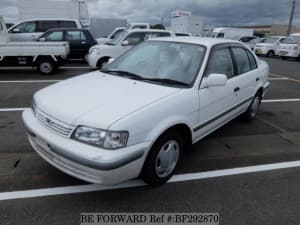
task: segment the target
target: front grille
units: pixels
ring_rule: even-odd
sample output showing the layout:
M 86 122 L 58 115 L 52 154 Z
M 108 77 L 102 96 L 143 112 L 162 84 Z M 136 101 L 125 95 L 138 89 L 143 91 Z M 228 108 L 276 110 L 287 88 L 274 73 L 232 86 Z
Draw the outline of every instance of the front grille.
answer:
M 44 126 L 58 134 L 65 137 L 69 137 L 71 134 L 74 128 L 74 126 L 72 126 L 61 121 L 41 111 L 42 110 L 37 109 L 36 112 L 36 117 Z

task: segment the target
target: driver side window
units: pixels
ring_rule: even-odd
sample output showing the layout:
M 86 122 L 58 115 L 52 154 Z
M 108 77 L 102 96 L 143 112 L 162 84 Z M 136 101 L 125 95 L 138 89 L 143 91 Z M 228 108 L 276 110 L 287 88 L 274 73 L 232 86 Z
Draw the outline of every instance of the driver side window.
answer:
M 217 49 L 213 50 L 213 51 L 210 58 L 206 72 L 206 76 L 209 76 L 207 75 L 215 73 L 219 74 L 223 74 L 227 75 L 228 80 L 229 79 L 233 77 L 234 77 L 234 69 L 230 51 L 229 48 L 224 48 L 220 49 Z
M 27 21 L 29 22 L 24 22 L 15 27 L 14 30 L 17 29 L 18 29 L 18 32 L 21 33 L 32 33 L 36 32 L 36 22 L 34 21 Z

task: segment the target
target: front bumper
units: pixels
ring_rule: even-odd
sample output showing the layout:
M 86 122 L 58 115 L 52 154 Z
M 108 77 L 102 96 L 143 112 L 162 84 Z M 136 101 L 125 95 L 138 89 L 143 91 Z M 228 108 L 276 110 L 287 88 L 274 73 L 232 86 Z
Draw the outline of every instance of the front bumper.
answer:
M 81 143 L 58 135 L 42 125 L 35 117 L 32 110 L 25 110 L 23 113 L 23 121 L 28 137 L 30 143 L 36 152 L 49 163 L 65 173 L 88 182 L 95 183 L 100 183 L 104 185 L 112 185 L 138 177 L 142 168 L 146 156 L 151 146 L 151 142 L 144 142 L 139 144 L 116 150 L 107 150 Z
M 89 66 L 93 68 L 97 68 L 97 64 L 99 59 L 100 59 L 100 56 L 98 54 L 94 53 L 88 53 L 90 54 L 86 55 L 86 61 L 87 61 Z

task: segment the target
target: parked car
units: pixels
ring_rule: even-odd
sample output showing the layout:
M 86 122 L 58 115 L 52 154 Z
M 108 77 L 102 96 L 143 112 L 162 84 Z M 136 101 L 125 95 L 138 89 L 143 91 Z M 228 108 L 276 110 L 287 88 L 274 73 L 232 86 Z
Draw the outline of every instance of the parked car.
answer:
M 267 39 L 265 38 L 256 38 L 254 39 L 253 39 L 250 41 L 246 43 L 245 44 L 252 50 L 254 50 L 256 45 L 256 44 L 261 43 L 262 43 Z
M 218 27 L 217 29 L 216 27 L 210 35 L 211 37 L 216 38 L 224 38 L 228 39 L 239 40 L 243 37 L 248 36 L 253 36 L 254 30 L 252 29 L 239 28 L 223 27 Z
M 166 30 L 146 29 L 132 29 L 130 30 L 124 30 L 113 39 L 103 45 L 96 45 L 91 48 L 88 55 L 87 60 L 89 65 L 93 68 L 102 68 L 102 66 L 108 62 L 110 58 L 115 58 L 139 43 L 150 38 L 159 37 L 175 36 L 175 32 Z
M 150 29 L 150 27 L 151 27 L 149 23 L 131 23 L 124 27 L 119 27 L 115 28 L 113 32 L 106 38 L 98 38 L 97 40 L 98 44 L 104 44 L 109 41 L 113 39 L 118 36 L 121 32 L 125 30 L 136 29 Z
M 278 49 L 277 54 L 283 59 L 290 59 L 288 58 L 295 59 L 299 59 L 300 61 L 300 33 L 298 34 L 294 34 L 288 37 L 284 40 L 282 42 L 278 47 Z
M 278 46 L 287 38 L 283 36 L 273 36 L 269 38 L 260 43 L 256 44 L 255 49 L 255 53 L 258 55 L 264 55 L 268 57 L 274 57 L 276 54 L 278 50 Z
M 121 32 L 122 34 L 122 31 L 126 30 L 126 27 L 119 27 L 115 28 L 111 34 L 108 34 L 110 35 L 106 38 L 98 38 L 96 39 L 98 44 L 104 44 L 109 41 L 113 39 L 119 35 Z
M 90 48 L 91 47 L 97 44 L 97 41 L 96 41 L 88 30 L 81 29 L 65 28 L 60 28 L 58 29 L 53 29 L 46 32 L 39 38 L 38 37 L 38 41 L 56 42 L 60 41 L 64 41 L 69 43 L 70 48 L 70 52 L 68 56 L 68 59 L 85 59 L 85 57 L 88 53 Z
M 258 38 L 255 36 L 243 36 L 238 40 L 244 43 L 248 43 L 249 42 L 252 40 Z
M 192 34 L 191 33 L 177 32 L 176 31 L 175 35 L 180 37 L 181 36 L 192 36 Z
M 192 145 L 241 114 L 249 121 L 253 120 L 257 114 L 262 99 L 269 85 L 268 79 L 269 68 L 267 63 L 258 59 L 246 46 L 237 41 L 191 37 L 185 38 L 170 37 L 147 40 L 123 54 L 102 69 L 55 84 L 37 92 L 34 96 L 32 109 L 28 109 L 23 112 L 23 119 L 30 143 L 37 153 L 52 165 L 70 175 L 89 182 L 107 185 L 114 184 L 140 177 L 152 185 L 158 185 L 167 181 L 172 175 L 183 153 L 190 149 Z
M 66 62 L 66 58 L 69 53 L 69 44 L 66 42 L 53 42 L 49 43 L 27 42 L 12 42 L 9 40 L 6 25 L 3 19 L 0 16 L 0 47 L 1 51 L 0 56 L 0 67 L 32 67 L 36 68 L 41 74 L 48 75 L 52 74 L 62 65 Z
M 59 28 L 82 28 L 81 24 L 77 20 L 63 19 L 35 19 L 33 20 L 25 20 L 20 22 L 9 28 L 8 33 L 9 33 L 9 37 L 11 41 L 35 41 L 39 37 L 45 32 L 50 29 Z

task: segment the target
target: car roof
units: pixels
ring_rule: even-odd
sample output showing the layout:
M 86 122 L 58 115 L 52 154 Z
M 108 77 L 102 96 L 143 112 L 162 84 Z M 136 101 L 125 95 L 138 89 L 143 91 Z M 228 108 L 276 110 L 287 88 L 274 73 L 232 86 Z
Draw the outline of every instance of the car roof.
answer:
M 154 29 L 128 29 L 130 30 L 125 30 L 131 33 L 134 32 L 158 32 L 171 33 L 175 33 L 172 31 L 168 30 Z
M 196 37 L 192 37 L 188 36 L 190 37 L 163 37 L 159 38 L 151 39 L 151 41 L 164 41 L 186 43 L 203 45 L 209 47 L 211 47 L 218 44 L 238 44 L 243 45 L 241 42 L 233 40 L 220 38 L 212 38 Z
M 50 29 L 46 31 L 47 33 L 53 31 L 87 31 L 89 30 L 78 28 L 53 28 L 55 29 Z

